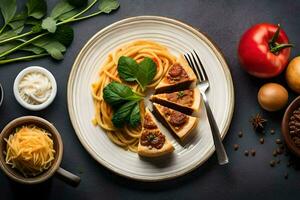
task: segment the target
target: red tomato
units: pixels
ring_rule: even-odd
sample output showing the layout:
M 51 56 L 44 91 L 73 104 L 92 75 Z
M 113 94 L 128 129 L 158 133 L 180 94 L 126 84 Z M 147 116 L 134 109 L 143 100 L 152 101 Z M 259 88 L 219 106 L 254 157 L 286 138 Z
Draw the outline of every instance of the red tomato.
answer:
M 264 78 L 268 78 L 276 76 L 282 72 L 288 64 L 288 60 L 290 56 L 290 50 L 291 44 L 288 44 L 288 38 L 285 32 L 278 26 L 271 24 L 266 23 L 262 23 L 253 26 L 244 33 L 240 41 L 238 49 L 239 60 L 244 69 L 250 74 L 257 77 Z

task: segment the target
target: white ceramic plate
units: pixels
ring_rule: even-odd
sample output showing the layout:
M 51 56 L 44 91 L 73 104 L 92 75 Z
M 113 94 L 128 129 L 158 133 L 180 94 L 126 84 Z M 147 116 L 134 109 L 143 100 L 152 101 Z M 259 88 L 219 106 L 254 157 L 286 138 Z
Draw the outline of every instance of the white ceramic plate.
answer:
M 151 16 L 140 16 L 121 20 L 103 29 L 90 39 L 80 52 L 74 64 L 69 78 L 68 89 L 68 107 L 71 120 L 77 135 L 82 144 L 94 159 L 109 169 L 116 173 L 129 178 L 145 181 L 156 181 L 168 179 L 180 176 L 190 171 L 199 166 L 209 158 L 214 151 L 213 140 L 206 116 L 204 111 L 196 130 L 197 134 L 182 147 L 171 135 L 168 135 L 175 148 L 173 155 L 167 158 L 150 160 L 142 159 L 136 154 L 129 151 L 125 151 L 111 142 L 101 128 L 93 126 L 91 122 L 94 115 L 94 111 L 93 102 L 90 89 L 92 84 L 97 78 L 98 73 L 102 64 L 106 59 L 108 54 L 119 46 L 130 41 L 140 39 L 147 39 L 159 42 L 169 48 L 172 53 L 176 55 L 183 54 L 193 49 L 198 52 L 208 74 L 211 86 L 208 95 L 209 101 L 223 139 L 228 129 L 232 118 L 234 106 L 234 95 L 232 79 L 227 65 L 219 50 L 216 47 L 207 37 L 197 30 L 179 21 L 163 17 Z

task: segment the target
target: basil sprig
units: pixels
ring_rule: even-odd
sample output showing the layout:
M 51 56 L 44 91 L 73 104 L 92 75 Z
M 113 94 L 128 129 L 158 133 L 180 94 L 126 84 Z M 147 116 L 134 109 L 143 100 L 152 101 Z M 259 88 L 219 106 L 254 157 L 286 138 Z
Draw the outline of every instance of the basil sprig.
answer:
M 152 81 L 156 74 L 157 69 L 156 64 L 151 58 L 145 57 L 143 61 L 138 64 L 135 60 L 129 57 L 123 56 L 122 55 L 119 59 L 118 64 L 118 74 L 120 78 L 126 81 L 131 82 L 136 81 L 141 87 L 143 91 L 144 91 L 147 85 Z
M 125 124 L 126 123 L 130 125 L 131 127 L 135 127 L 140 123 L 141 119 L 140 113 L 139 102 L 143 97 L 136 93 L 129 87 L 123 84 L 116 82 L 110 82 L 103 90 L 103 97 L 106 102 L 113 107 L 115 111 L 112 118 L 112 121 L 115 127 L 120 128 L 122 128 Z

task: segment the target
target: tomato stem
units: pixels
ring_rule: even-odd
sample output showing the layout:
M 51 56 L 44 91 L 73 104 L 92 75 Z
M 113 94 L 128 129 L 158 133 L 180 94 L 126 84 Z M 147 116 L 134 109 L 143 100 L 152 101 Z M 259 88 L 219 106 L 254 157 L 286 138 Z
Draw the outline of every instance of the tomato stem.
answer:
M 272 47 L 276 46 L 276 42 L 279 36 L 279 34 L 281 27 L 279 23 L 277 26 L 278 27 L 276 31 L 269 42 L 269 45 Z
M 279 36 L 279 35 L 281 28 L 280 24 L 277 25 L 278 27 L 276 31 L 269 42 L 269 47 L 271 52 L 275 54 L 276 54 L 283 49 L 288 48 L 290 48 L 294 46 L 293 44 L 279 44 L 276 42 Z
M 280 44 L 276 45 L 276 46 L 271 48 L 270 50 L 272 53 L 276 53 L 285 48 L 289 48 L 295 46 L 292 44 Z

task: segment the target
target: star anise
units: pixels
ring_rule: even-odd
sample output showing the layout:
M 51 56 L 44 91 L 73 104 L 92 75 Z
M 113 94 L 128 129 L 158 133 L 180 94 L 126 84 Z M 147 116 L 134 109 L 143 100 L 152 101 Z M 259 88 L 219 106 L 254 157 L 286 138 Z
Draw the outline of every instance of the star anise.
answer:
M 258 113 L 258 114 L 250 119 L 250 123 L 252 124 L 254 130 L 259 132 L 263 131 L 265 124 L 268 121 L 262 117 L 261 114 Z

